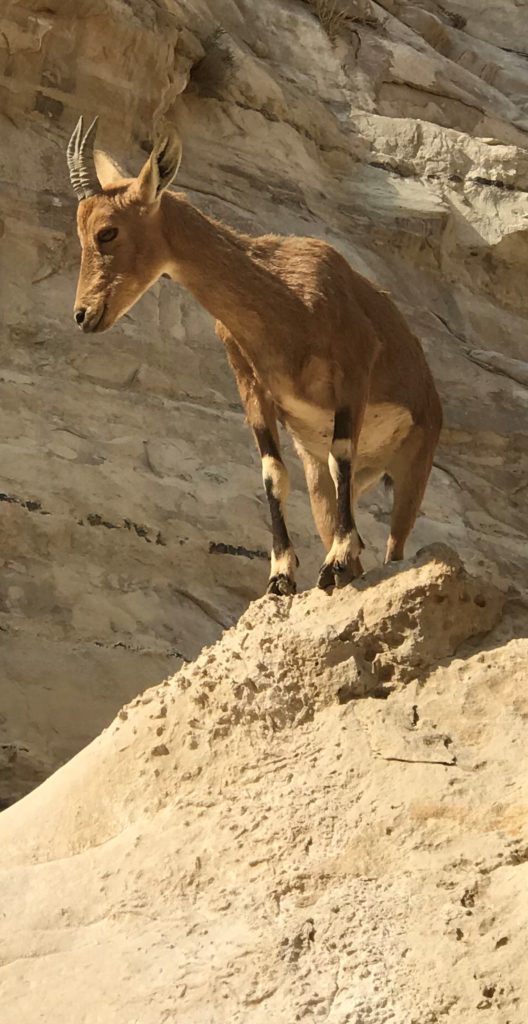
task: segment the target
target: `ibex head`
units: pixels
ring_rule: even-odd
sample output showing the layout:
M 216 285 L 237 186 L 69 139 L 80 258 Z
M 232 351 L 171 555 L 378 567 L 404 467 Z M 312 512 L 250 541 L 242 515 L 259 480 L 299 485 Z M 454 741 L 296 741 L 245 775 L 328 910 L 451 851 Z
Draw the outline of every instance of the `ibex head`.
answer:
M 84 332 L 98 332 L 108 329 L 140 298 L 165 270 L 168 260 L 168 251 L 161 223 L 160 208 L 161 195 L 176 175 L 181 159 L 181 142 L 175 131 L 163 136 L 157 142 L 138 176 L 132 179 L 123 178 L 111 172 L 108 180 L 101 182 L 96 169 L 93 151 L 97 118 L 84 135 L 81 116 L 68 146 L 67 157 L 71 183 L 79 202 L 77 217 L 77 226 L 82 252 L 81 265 L 74 309 L 74 320 Z

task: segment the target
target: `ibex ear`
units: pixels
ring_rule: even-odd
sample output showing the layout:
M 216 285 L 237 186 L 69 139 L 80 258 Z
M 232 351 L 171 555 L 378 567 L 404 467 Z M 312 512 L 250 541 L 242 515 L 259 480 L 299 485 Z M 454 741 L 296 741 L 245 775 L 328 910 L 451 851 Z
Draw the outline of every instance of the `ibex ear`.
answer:
M 180 137 L 175 130 L 171 129 L 170 132 L 165 131 L 155 144 L 150 156 L 146 162 L 136 180 L 136 189 L 139 200 L 146 205 L 154 203 L 164 189 L 168 187 L 176 175 L 180 165 L 182 154 L 182 145 Z
M 105 152 L 101 150 L 95 150 L 94 155 L 94 159 L 98 178 L 103 188 L 110 187 L 131 178 L 116 161 Z

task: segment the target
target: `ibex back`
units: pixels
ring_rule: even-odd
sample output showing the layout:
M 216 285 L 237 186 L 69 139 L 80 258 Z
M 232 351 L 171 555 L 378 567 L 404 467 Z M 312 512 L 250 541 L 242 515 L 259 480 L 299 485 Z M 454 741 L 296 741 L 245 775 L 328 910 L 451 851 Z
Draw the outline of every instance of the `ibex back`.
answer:
M 442 421 L 440 402 L 420 344 L 389 297 L 356 272 L 333 247 L 317 239 L 271 235 L 253 237 L 236 232 L 194 208 L 182 194 L 166 191 L 180 167 L 181 144 L 176 132 L 159 139 L 137 178 L 98 180 L 93 155 L 95 122 L 84 136 L 81 118 L 67 148 L 71 181 L 79 201 L 77 220 L 83 256 L 73 316 L 83 332 L 107 331 L 163 273 L 188 289 L 216 321 L 216 332 L 224 344 L 262 460 L 264 484 L 270 507 L 273 539 L 268 593 L 293 594 L 297 561 L 284 519 L 289 477 L 281 457 L 277 420 L 286 427 L 303 462 L 314 518 L 327 553 L 317 581 L 324 589 L 343 585 L 362 572 L 360 552 L 363 546 L 354 518 L 355 500 L 386 475 L 393 483 L 393 508 L 385 561 L 404 558 L 404 544 L 414 524 L 428 479 Z

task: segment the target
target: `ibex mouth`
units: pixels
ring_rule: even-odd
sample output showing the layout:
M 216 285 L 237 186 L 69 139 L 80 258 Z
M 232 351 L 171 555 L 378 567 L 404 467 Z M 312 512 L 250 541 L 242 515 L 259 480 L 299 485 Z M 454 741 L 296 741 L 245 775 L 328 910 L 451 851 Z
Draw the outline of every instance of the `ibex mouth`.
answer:
M 94 333 L 104 329 L 104 319 L 107 309 L 106 302 L 102 307 L 100 313 L 96 314 L 93 318 L 83 323 L 82 328 L 85 333 Z

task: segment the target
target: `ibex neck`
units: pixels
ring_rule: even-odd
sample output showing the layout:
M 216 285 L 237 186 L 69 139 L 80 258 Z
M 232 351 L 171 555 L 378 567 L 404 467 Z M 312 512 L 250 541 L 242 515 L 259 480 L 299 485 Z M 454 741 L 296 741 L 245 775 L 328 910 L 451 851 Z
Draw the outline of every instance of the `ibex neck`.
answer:
M 262 327 L 267 303 L 265 283 L 266 269 L 253 258 L 251 247 L 254 240 L 249 236 L 241 235 L 207 216 L 193 206 L 180 194 L 169 193 L 164 196 L 163 217 L 164 229 L 171 260 L 169 271 L 172 277 L 188 289 L 202 306 L 214 317 L 222 322 L 236 337 L 250 339 Z

